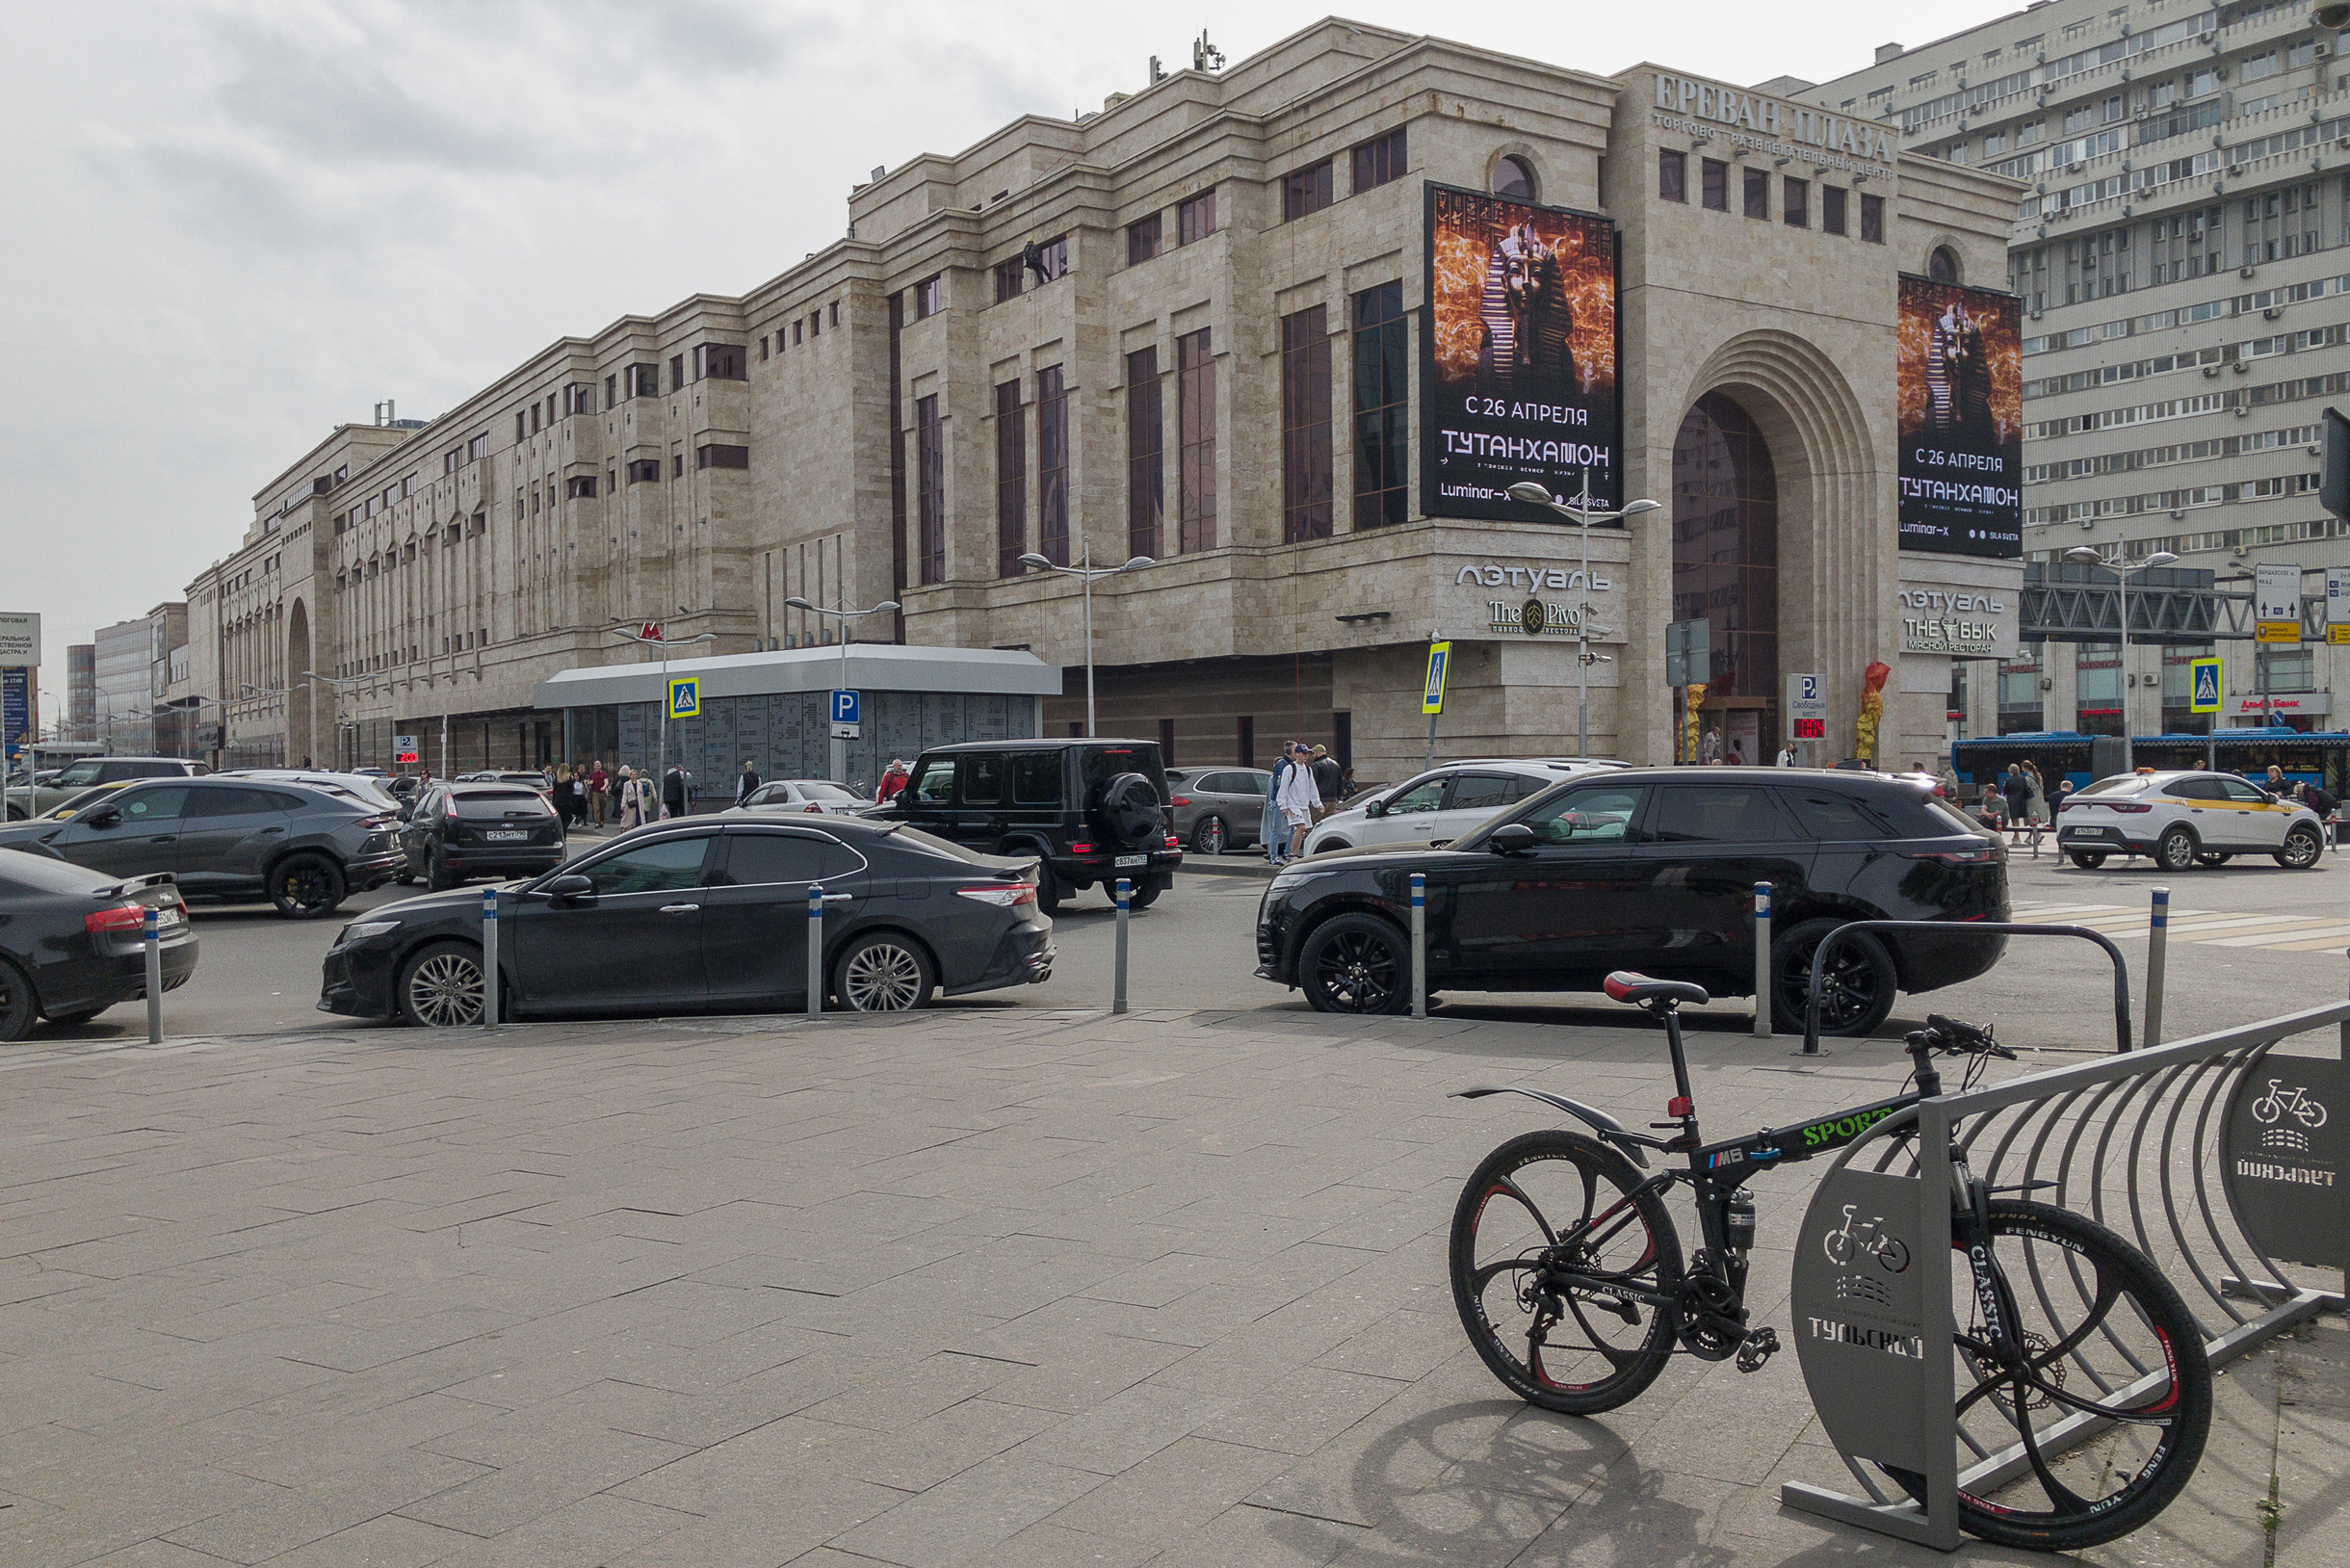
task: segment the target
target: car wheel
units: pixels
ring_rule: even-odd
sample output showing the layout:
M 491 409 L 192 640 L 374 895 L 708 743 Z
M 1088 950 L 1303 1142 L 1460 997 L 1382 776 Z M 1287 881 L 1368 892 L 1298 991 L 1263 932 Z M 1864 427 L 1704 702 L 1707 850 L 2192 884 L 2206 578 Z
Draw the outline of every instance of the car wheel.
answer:
M 1871 934 L 1860 933 L 1840 942 L 1822 984 L 1820 1029 L 1824 1035 L 1854 1036 L 1869 1034 L 1889 1016 L 1897 991 L 1897 975 L 1887 949 Z M 1825 918 L 1801 922 L 1773 941 L 1771 962 L 1775 1025 L 1784 1032 L 1800 1033 L 1804 1028 L 1814 954 L 1828 933 L 1846 922 Z
M 1407 938 L 1395 925 L 1375 915 L 1356 913 L 1338 915 L 1313 929 L 1300 950 L 1297 970 L 1300 986 L 1314 1010 L 1332 1013 L 1391 1014 L 1404 1011 L 1410 1006 L 1410 958 Z
M 315 854 L 294 854 L 280 861 L 271 872 L 268 880 L 268 895 L 281 915 L 295 919 L 321 919 L 332 913 L 347 897 L 347 884 L 341 869 L 332 861 Z
M 2288 832 L 2284 849 L 2274 856 L 2279 864 L 2289 869 L 2311 869 L 2317 865 L 2323 850 L 2323 841 L 2317 830 L 2304 823 Z
M 15 1041 L 24 1038 L 34 1026 L 39 1014 L 38 1003 L 31 982 L 12 961 L 0 960 L 0 1041 Z
M 463 942 L 444 941 L 428 945 L 409 957 L 400 968 L 396 1000 L 401 1017 L 410 1025 L 428 1028 L 459 1027 L 483 1022 L 483 980 L 481 950 Z
M 2107 858 L 2105 852 L 2076 850 L 2069 852 L 2069 857 L 2076 867 L 2086 870 L 2094 870 L 2102 866 Z
M 1194 852 L 1205 855 L 1216 855 L 1222 853 L 1228 842 L 1228 827 L 1220 817 L 1211 815 L 1202 820 L 1194 828 L 1191 847 Z
M 447 890 L 457 885 L 458 879 L 446 870 L 437 847 L 428 856 L 425 879 L 427 890 L 435 892 Z
M 29 814 L 24 808 L 11 805 L 7 813 L 7 820 L 13 822 L 20 822 L 29 820 Z
M 1060 909 L 1061 902 L 1058 878 L 1048 866 L 1040 868 L 1037 885 L 1037 903 L 1039 911 L 1049 918 L 1058 915 Z
M 2197 852 L 2194 859 L 2198 865 L 2206 867 L 2218 867 L 2226 865 L 2232 857 L 2232 852 L 2205 850 Z
M 2182 874 L 2194 864 L 2197 853 L 2197 845 L 2193 832 L 2183 825 L 2174 825 L 2163 834 L 2156 846 L 2154 858 L 2163 870 Z
M 912 1010 L 927 1004 L 935 988 L 935 974 L 929 959 L 917 943 L 895 933 L 876 932 L 853 941 L 836 961 L 832 990 L 846 1007 L 858 1013 Z
M 47 1015 L 47 1021 L 53 1025 L 64 1027 L 77 1027 L 89 1023 L 105 1010 L 104 1006 L 78 1009 L 64 1013 Z
M 1164 890 L 1160 884 L 1152 883 L 1133 887 L 1130 891 L 1128 902 L 1130 913 L 1149 908 Z

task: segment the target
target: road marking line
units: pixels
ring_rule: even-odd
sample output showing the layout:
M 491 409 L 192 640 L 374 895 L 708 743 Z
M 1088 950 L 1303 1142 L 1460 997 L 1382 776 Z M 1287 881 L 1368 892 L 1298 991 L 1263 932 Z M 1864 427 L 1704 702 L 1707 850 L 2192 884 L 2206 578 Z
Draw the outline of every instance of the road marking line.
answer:
M 2285 945 L 2280 939 L 2310 941 L 2324 939 L 2330 943 L 2350 936 L 2350 924 L 2302 926 L 2292 928 L 2215 939 L 2208 945 L 2236 946 Z

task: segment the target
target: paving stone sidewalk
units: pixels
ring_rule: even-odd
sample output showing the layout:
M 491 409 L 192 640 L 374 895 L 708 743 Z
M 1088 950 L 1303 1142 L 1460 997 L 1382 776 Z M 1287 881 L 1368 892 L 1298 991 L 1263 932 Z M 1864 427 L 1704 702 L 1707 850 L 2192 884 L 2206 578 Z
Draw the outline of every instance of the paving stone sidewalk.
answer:
M 18 1564 L 523 1565 L 1389 1564 L 1767 1565 L 1944 1560 L 1779 1509 L 1783 1478 L 1848 1485 L 1813 1422 L 1791 1354 L 1752 1378 L 1683 1359 L 1632 1407 L 1597 1421 L 1556 1419 L 1508 1398 L 1466 1346 L 1445 1282 L 1444 1236 L 1461 1179 L 1493 1143 L 1539 1121 L 1530 1102 L 1448 1100 L 1449 1089 L 1499 1078 L 1556 1088 L 1650 1121 L 1668 1093 L 1657 1033 L 1488 1022 L 1344 1021 L 1285 1010 L 1084 1013 L 963 1007 L 895 1020 L 651 1022 L 441 1034 L 395 1030 L 0 1055 L 0 1563 Z M 2278 1565 L 2337 1564 L 2350 1450 L 2350 1382 L 2337 1318 L 2229 1372 L 2212 1449 L 2186 1501 L 2095 1562 L 2261 1563 L 2259 1502 L 2279 1476 Z M 1771 1124 L 1886 1092 L 1906 1066 L 1890 1044 L 1847 1044 L 1818 1066 L 1736 1034 L 1692 1038 L 1700 1103 L 1713 1131 Z M 1785 1247 L 1814 1165 L 1765 1180 L 1757 1317 L 1785 1325 Z M 1970 1545 L 1969 1560 L 2030 1560 Z

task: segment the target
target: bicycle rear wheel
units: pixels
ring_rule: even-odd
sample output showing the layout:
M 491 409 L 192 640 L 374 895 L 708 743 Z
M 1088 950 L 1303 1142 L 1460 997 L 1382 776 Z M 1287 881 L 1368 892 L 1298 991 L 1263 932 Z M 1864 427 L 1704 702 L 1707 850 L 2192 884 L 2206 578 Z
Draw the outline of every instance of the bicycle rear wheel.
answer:
M 1504 1385 L 1529 1402 L 1566 1413 L 1590 1414 L 1617 1407 L 1641 1393 L 1662 1371 L 1676 1340 L 1673 1313 L 1608 1294 L 1595 1286 L 1562 1288 L 1555 1280 L 1561 1267 L 1644 1291 L 1678 1293 L 1684 1270 L 1677 1233 L 1658 1193 L 1633 1194 L 1642 1178 L 1620 1153 L 1581 1134 L 1551 1129 L 1515 1137 L 1489 1154 L 1464 1187 L 1452 1223 L 1449 1262 L 1456 1308 L 1480 1357 Z
M 2026 1463 L 2020 1476 L 1980 1493 L 1960 1489 L 1961 1524 L 1987 1541 L 2039 1551 L 2072 1551 L 2114 1539 L 2147 1524 L 2176 1498 L 2201 1460 L 2211 1415 L 2211 1377 L 2200 1329 L 2177 1292 L 2145 1256 L 2114 1233 L 2064 1209 L 2001 1199 L 1990 1208 L 1993 1275 L 1999 1309 L 2020 1329 L 2024 1364 L 2003 1367 L 1994 1350 L 1974 1287 L 1980 1261 L 1952 1268 L 1958 1422 L 1972 1441 L 1960 1451 L 1962 1473 L 1980 1452 L 1997 1453 L 2021 1444 Z

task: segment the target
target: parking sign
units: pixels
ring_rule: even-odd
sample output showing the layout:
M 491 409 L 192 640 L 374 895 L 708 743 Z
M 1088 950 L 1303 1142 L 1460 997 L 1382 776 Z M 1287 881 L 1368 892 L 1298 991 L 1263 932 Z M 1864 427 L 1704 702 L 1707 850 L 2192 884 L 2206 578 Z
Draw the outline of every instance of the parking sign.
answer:
M 2191 688 L 2190 712 L 2196 714 L 2215 714 L 2221 710 L 2221 661 L 2218 657 L 2193 659 L 2190 663 Z
M 670 719 L 678 719 L 699 717 L 698 677 L 671 677 L 667 684 L 668 700 L 667 715 Z
M 1787 677 L 1786 707 L 1789 739 L 1800 741 L 1824 741 L 1827 710 L 1823 677 L 1815 673 L 1793 673 Z
M 414 735 L 395 735 L 393 739 L 394 761 L 396 765 L 410 765 L 419 762 L 419 749 L 418 737 Z

